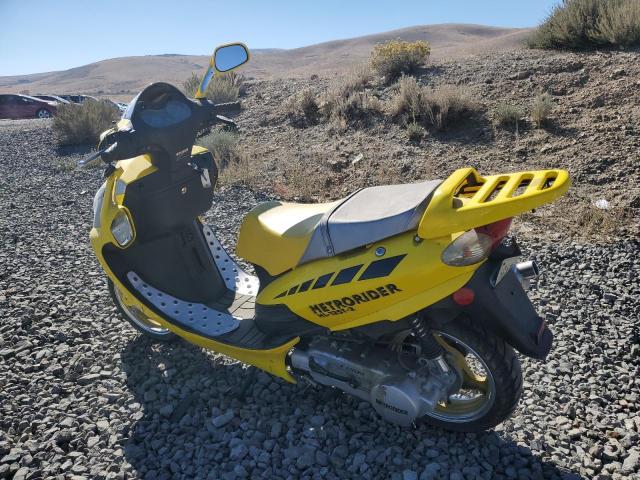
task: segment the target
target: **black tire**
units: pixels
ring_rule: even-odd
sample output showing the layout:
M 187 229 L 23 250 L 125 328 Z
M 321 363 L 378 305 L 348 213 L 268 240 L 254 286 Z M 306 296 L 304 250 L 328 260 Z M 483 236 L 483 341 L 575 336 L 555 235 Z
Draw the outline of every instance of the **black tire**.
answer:
M 521 365 L 512 347 L 503 340 L 485 329 L 479 323 L 467 318 L 461 318 L 432 328 L 437 331 L 441 332 L 459 340 L 475 351 L 492 375 L 495 387 L 493 405 L 481 416 L 469 422 L 460 422 L 446 421 L 426 415 L 424 421 L 434 426 L 449 430 L 463 432 L 479 432 L 489 430 L 501 423 L 510 416 L 516 407 L 521 397 L 523 383 Z
M 48 110 L 43 108 L 43 109 L 38 110 L 36 113 L 36 118 L 40 118 L 43 119 L 47 118 L 51 118 L 52 116 L 51 112 Z
M 180 337 L 172 332 L 167 330 L 163 332 L 155 332 L 151 329 L 146 329 L 140 324 L 140 320 L 135 320 L 127 310 L 127 309 L 121 302 L 116 292 L 115 287 L 112 281 L 108 279 L 108 289 L 113 302 L 123 318 L 129 322 L 129 324 L 139 332 L 156 342 L 167 343 L 171 343 L 180 339 Z

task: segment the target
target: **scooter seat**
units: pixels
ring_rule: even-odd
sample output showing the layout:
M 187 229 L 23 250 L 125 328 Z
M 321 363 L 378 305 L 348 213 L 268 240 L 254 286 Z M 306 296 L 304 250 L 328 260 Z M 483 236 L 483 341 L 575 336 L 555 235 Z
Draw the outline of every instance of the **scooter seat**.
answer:
M 359 190 L 347 198 L 332 203 L 318 204 L 300 204 L 269 202 L 257 206 L 245 217 L 240 232 L 237 248 L 238 255 L 250 262 L 266 269 L 269 274 L 276 275 L 312 260 L 334 256 L 392 236 L 416 229 L 432 194 L 440 184 L 440 179 L 421 183 L 370 187 Z

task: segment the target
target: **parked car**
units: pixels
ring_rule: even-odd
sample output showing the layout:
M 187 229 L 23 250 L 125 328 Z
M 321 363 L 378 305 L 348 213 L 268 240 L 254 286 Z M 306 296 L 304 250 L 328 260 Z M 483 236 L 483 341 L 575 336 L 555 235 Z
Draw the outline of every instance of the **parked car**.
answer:
M 0 94 L 0 118 L 20 119 L 29 118 L 49 118 L 57 113 L 56 103 L 39 99 L 31 96 L 16 94 Z
M 37 95 L 31 95 L 34 97 L 43 100 L 47 101 L 56 102 L 62 104 L 71 103 L 67 100 L 62 98 L 56 95 L 45 95 L 39 94 Z
M 74 95 L 63 94 L 59 95 L 56 95 L 70 102 L 79 104 L 83 102 L 88 98 L 90 99 L 97 100 L 95 97 L 84 95 Z
M 113 101 L 109 99 L 105 98 L 100 99 L 92 96 L 86 95 L 68 95 L 57 95 L 60 97 L 70 102 L 80 104 L 84 102 L 85 100 L 89 99 L 97 101 L 102 100 L 107 101 L 111 103 L 119 109 L 120 113 L 123 113 L 126 109 L 126 103 L 124 106 L 119 103 Z

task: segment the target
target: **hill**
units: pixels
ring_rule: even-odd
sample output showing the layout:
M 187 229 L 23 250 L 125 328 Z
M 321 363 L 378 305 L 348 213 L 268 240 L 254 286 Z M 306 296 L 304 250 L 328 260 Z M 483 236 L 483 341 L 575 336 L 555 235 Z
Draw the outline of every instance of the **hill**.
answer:
M 262 79 L 273 78 L 303 78 L 315 73 L 325 76 L 338 73 L 366 61 L 373 46 L 377 43 L 396 38 L 407 40 L 425 40 L 431 43 L 433 60 L 456 58 L 470 54 L 516 49 L 528 33 L 530 29 L 514 29 L 462 24 L 442 24 L 413 27 L 343 40 L 337 40 L 289 50 L 273 49 L 254 50 L 251 62 L 242 70 L 245 75 Z M 152 81 L 165 81 L 180 84 L 192 71 L 201 71 L 209 60 L 206 55 L 197 56 L 172 54 L 113 58 L 67 70 L 26 75 L 0 77 L 0 93 L 79 93 L 130 96 Z

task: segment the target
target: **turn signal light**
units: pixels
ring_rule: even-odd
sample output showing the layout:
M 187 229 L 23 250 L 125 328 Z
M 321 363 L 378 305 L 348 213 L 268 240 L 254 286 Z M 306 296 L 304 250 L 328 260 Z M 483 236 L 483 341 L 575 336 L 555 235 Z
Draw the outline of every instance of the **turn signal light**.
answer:
M 508 231 L 510 227 L 512 219 L 508 218 L 483 226 L 465 232 L 454 240 L 443 252 L 441 258 L 444 263 L 451 266 L 466 266 L 478 263 L 486 259 L 494 248 L 498 246 Z
M 493 240 L 489 235 L 472 230 L 469 230 L 456 238 L 443 252 L 441 258 L 446 265 L 455 266 L 466 266 L 478 263 L 487 258 L 491 250 L 493 244 Z

